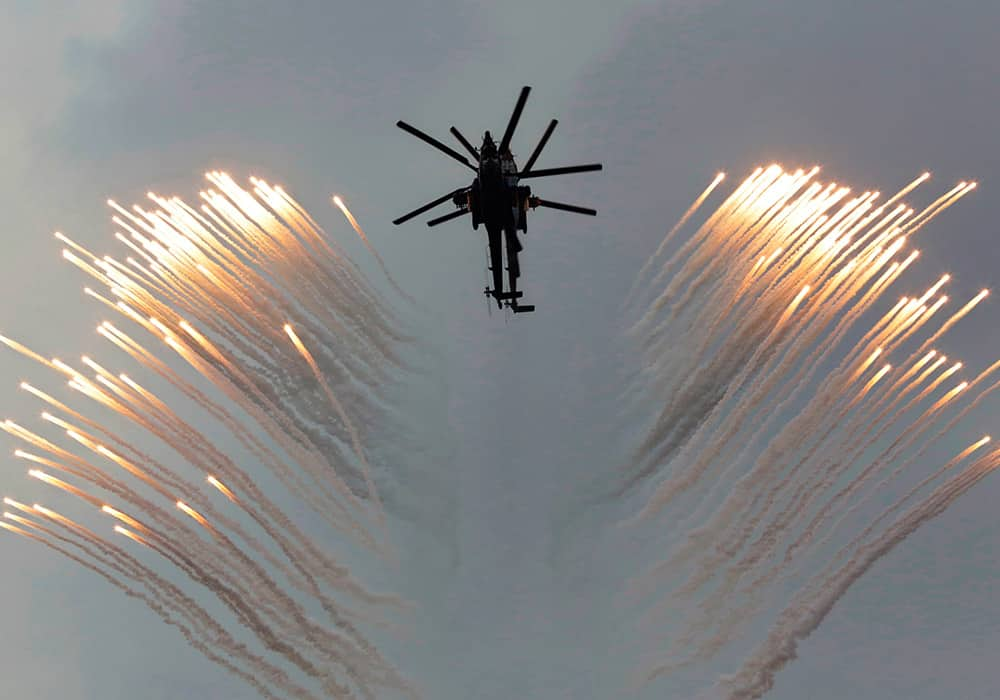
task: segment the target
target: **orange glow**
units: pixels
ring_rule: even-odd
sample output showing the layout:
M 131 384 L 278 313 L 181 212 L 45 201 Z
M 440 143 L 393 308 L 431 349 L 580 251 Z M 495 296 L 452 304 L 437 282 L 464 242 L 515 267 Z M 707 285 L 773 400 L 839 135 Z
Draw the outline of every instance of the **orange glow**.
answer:
M 970 445 L 952 459 L 951 463 L 956 463 L 960 462 L 973 453 L 991 441 L 991 437 L 987 435 Z
M 151 544 L 137 534 L 128 530 L 120 525 L 114 525 L 114 531 L 125 536 L 139 544 L 149 548 L 151 548 Z
M 861 390 L 855 400 L 855 402 L 866 395 L 891 369 L 891 365 L 887 364 L 876 373 Z
M 28 537 L 32 537 L 31 533 L 28 532 L 18 527 L 5 522 L 0 521 L 0 527 L 13 533 Z
M 34 514 L 34 510 L 30 506 L 26 505 L 8 497 L 4 497 L 2 502 L 6 505 L 14 508 L 28 514 Z
M 234 493 L 220 481 L 215 477 L 210 474 L 207 478 L 208 483 L 210 484 L 222 493 L 231 501 L 235 503 L 239 503 Z
M 183 502 L 178 500 L 176 503 L 176 507 L 203 526 L 212 530 L 211 526 L 204 517 L 192 508 Z
M 150 531 L 138 521 L 122 512 L 106 504 L 101 507 L 102 512 L 112 516 L 116 519 L 129 525 L 134 528 L 144 532 Z

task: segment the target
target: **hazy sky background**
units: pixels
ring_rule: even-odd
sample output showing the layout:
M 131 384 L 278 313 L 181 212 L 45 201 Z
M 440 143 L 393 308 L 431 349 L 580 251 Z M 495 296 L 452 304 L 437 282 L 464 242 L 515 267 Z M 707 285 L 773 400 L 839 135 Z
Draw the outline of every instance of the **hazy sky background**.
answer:
M 979 179 L 980 189 L 920 234 L 921 262 L 900 286 L 921 291 L 944 270 L 953 273 L 952 295 L 962 299 L 997 283 L 1000 92 L 1000 9 L 995 2 L 806 2 L 582 1 L 294 3 L 232 2 L 36 2 L 6 1 L 0 31 L 0 149 L 5 251 L 0 331 L 47 350 L 75 354 L 101 346 L 93 332 L 100 310 L 82 298 L 82 277 L 59 260 L 52 232 L 60 229 L 102 252 L 114 250 L 105 198 L 139 202 L 148 189 L 194 197 L 206 169 L 222 166 L 240 180 L 253 173 L 286 185 L 334 235 L 351 240 L 328 195 L 341 192 L 400 282 L 430 308 L 446 348 L 453 461 L 444 466 L 455 491 L 454 531 L 460 557 L 449 566 L 439 552 L 411 552 L 398 588 L 427 599 L 412 646 L 399 645 L 392 656 L 437 699 L 612 698 L 628 661 L 609 649 L 620 620 L 609 583 L 628 575 L 629 558 L 605 557 L 596 542 L 588 565 L 555 567 L 561 547 L 588 552 L 586 530 L 553 537 L 560 517 L 580 481 L 611 469 L 619 302 L 635 273 L 672 223 L 720 168 L 736 176 L 773 159 L 792 167 L 822 164 L 825 178 L 889 191 L 932 169 L 934 196 L 962 178 Z M 998 483 L 992 477 L 859 580 L 779 678 L 772 698 L 993 698 L 1000 631 Z M 40 698 L 249 698 L 253 694 L 186 647 L 178 634 L 87 572 L 14 538 L 4 538 L 3 613 L 7 631 L 0 646 L 0 695 Z M 506 324 L 482 303 L 485 237 L 464 225 L 391 227 L 391 218 L 466 182 L 468 172 L 392 126 L 401 117 L 444 140 L 452 123 L 476 141 L 485 127 L 500 132 L 523 84 L 534 86 L 513 146 L 527 155 L 550 118 L 561 119 L 539 166 L 603 161 L 605 172 L 532 183 L 543 197 L 597 207 L 597 220 L 540 210 L 529 219 L 522 283 L 538 314 Z M 977 368 L 997 358 L 1000 312 L 990 307 L 954 334 L 946 351 Z M 15 388 L 28 364 L 8 353 L 0 354 L 6 410 L 21 418 L 37 410 Z M 43 493 L 9 460 L 0 487 L 23 501 Z M 969 433 L 996 430 L 996 403 Z M 642 697 L 674 697 L 666 684 Z M 704 668 L 705 684 L 727 668 Z

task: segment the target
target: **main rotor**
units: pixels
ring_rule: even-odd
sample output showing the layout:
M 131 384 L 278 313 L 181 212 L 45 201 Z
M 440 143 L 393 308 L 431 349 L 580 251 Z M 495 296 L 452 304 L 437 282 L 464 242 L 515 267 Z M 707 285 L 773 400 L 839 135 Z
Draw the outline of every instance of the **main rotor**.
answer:
M 521 91 L 499 144 L 495 144 L 489 131 L 485 132 L 482 146 L 477 150 L 455 126 L 450 127 L 451 134 L 474 160 L 475 164 L 462 154 L 422 131 L 401 120 L 397 122 L 397 126 L 480 175 L 481 166 L 488 159 L 510 157 L 510 144 L 531 89 L 526 85 Z M 599 163 L 534 170 L 534 165 L 558 123 L 557 119 L 552 119 L 522 169 L 506 175 L 515 180 L 603 170 Z M 472 185 L 449 192 L 394 220 L 393 224 L 398 225 L 450 200 L 460 206 L 464 195 L 472 189 Z M 594 216 L 597 210 L 549 201 L 533 196 L 525 200 L 528 207 L 545 207 Z M 468 213 L 470 209 L 466 207 L 427 222 L 429 226 L 435 226 Z

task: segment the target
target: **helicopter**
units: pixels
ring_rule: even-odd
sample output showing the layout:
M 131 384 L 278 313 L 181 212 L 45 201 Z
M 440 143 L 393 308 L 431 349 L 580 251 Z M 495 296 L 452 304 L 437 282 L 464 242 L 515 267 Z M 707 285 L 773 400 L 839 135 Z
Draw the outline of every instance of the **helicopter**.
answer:
M 397 126 L 474 171 L 476 176 L 470 185 L 450 192 L 415 209 L 392 221 L 396 226 L 451 200 L 458 210 L 427 221 L 427 225 L 432 227 L 469 214 L 473 229 L 478 230 L 480 223 L 486 228 L 488 240 L 488 269 L 492 274 L 492 289 L 487 282 L 484 295 L 494 298 L 499 308 L 507 307 L 516 314 L 535 311 L 535 306 L 520 303 L 524 293 L 516 288 L 520 270 L 518 255 L 524 249 L 516 231 L 527 232 L 527 210 L 542 207 L 592 216 L 598 213 L 594 209 L 546 200 L 532 194 L 531 188 L 519 183 L 525 179 L 603 170 L 600 163 L 542 169 L 532 168 L 559 121 L 551 120 L 523 168 L 519 170 L 509 146 L 531 88 L 525 85 L 521 91 L 499 144 L 494 141 L 489 131 L 485 132 L 481 146 L 478 150 L 452 125 L 450 132 L 475 161 L 471 163 L 467 157 L 402 120 L 397 122 Z M 503 268 L 504 250 L 506 254 L 507 285 L 504 289 Z

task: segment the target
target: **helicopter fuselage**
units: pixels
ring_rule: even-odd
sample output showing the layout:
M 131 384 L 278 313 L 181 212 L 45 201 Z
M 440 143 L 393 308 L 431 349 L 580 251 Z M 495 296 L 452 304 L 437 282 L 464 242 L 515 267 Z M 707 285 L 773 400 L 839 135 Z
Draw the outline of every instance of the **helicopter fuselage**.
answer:
M 525 212 L 530 189 L 518 186 L 517 167 L 510 153 L 498 154 L 487 132 L 481 152 L 478 175 L 467 192 L 455 198 L 457 204 L 468 208 L 471 214 L 473 228 L 477 229 L 482 223 L 487 231 L 492 288 L 487 287 L 485 293 L 494 298 L 500 308 L 506 300 L 510 306 L 517 307 L 516 300 L 521 296 L 517 290 L 517 279 L 520 275 L 518 253 L 523 249 L 516 230 L 526 230 L 526 219 Z M 508 276 L 507 289 L 505 292 L 503 276 L 505 259 Z
M 531 88 L 524 86 L 498 145 L 486 131 L 481 148 L 477 149 L 452 125 L 450 131 L 477 163 L 470 162 L 466 156 L 400 119 L 397 126 L 475 172 L 476 176 L 471 185 L 443 195 L 392 221 L 395 226 L 451 200 L 458 210 L 430 220 L 426 224 L 433 227 L 464 215 L 471 215 L 473 229 L 478 230 L 481 223 L 487 230 L 492 289 L 487 283 L 485 294 L 493 297 L 501 308 L 505 305 L 516 313 L 535 311 L 534 305 L 522 305 L 517 301 L 524 295 L 516 289 L 520 272 L 518 256 L 523 247 L 516 232 L 526 232 L 527 210 L 542 207 L 594 216 L 597 210 L 542 199 L 532 195 L 530 188 L 519 184 L 522 179 L 602 170 L 600 163 L 535 170 L 531 169 L 557 124 L 555 118 L 551 121 L 523 168 L 519 170 L 511 152 L 510 142 Z M 508 274 L 507 291 L 504 290 L 503 275 L 505 261 Z

